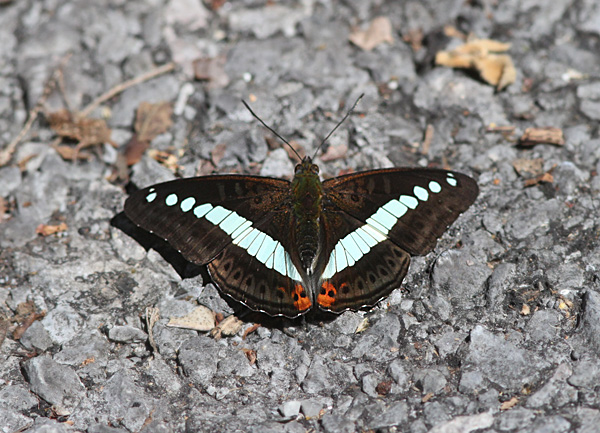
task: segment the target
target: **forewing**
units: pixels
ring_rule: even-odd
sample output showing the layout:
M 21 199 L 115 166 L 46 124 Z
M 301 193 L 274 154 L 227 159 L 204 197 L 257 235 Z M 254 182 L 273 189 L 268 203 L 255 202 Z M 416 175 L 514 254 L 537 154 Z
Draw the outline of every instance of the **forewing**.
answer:
M 125 214 L 138 226 L 165 239 L 188 260 L 197 264 L 205 264 L 211 261 L 230 243 L 241 243 L 249 235 L 253 236 L 259 231 L 275 239 L 282 234 L 282 227 L 289 225 L 289 209 L 285 206 L 289 195 L 289 182 L 284 180 L 246 176 L 208 176 L 176 180 L 151 186 L 137 191 L 128 198 L 124 206 Z
M 468 176 L 456 172 L 433 169 L 385 169 L 358 173 L 328 180 L 323 183 L 328 204 L 342 210 L 392 241 L 398 246 L 412 255 L 424 255 L 433 249 L 438 238 L 452 222 L 473 203 L 478 193 L 477 183 Z

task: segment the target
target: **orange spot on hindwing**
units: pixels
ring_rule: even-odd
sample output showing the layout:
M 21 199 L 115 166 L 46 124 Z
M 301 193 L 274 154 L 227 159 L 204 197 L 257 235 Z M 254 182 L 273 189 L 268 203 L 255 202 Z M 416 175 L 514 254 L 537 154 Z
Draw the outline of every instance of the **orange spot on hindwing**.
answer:
M 301 284 L 296 284 L 294 288 L 292 293 L 293 303 L 294 307 L 300 311 L 304 311 L 310 308 L 312 304 L 304 288 Z
M 336 302 L 336 298 L 338 290 L 334 285 L 329 282 L 324 282 L 321 287 L 320 293 L 317 298 L 317 301 L 319 305 L 325 308 L 329 308 Z M 342 288 L 348 284 L 344 283 L 339 287 Z

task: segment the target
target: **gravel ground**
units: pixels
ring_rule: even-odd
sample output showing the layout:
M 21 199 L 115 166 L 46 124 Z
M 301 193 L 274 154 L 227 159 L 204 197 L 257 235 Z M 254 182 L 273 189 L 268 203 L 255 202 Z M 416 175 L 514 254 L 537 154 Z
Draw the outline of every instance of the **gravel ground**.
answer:
M 154 139 L 150 148 L 175 156 L 184 176 L 215 170 L 290 177 L 294 166 L 284 150 L 266 145 L 268 134 L 239 102 L 244 97 L 266 122 L 310 152 L 359 94 L 366 94 L 357 110 L 329 142 L 343 157 L 319 163 L 326 177 L 346 171 L 406 165 L 448 167 L 474 176 L 482 189 L 478 200 L 443 236 L 434 252 L 414 259 L 401 289 L 369 311 L 345 313 L 333 320 L 288 322 L 255 317 L 222 298 L 201 269 L 190 266 L 158 244 L 146 251 L 122 216 L 126 196 L 120 152 L 107 144 L 84 149 L 90 159 L 76 163 L 63 159 L 51 145 L 55 135 L 41 115 L 0 172 L 0 288 L 2 344 L 0 348 L 0 432 L 46 432 L 320 431 L 495 432 L 594 432 L 600 424 L 600 252 L 596 199 L 600 186 L 600 6 L 593 0 L 454 1 L 318 0 L 277 1 L 119 0 L 8 0 L 0 6 L 0 142 L 3 150 L 18 134 L 64 55 L 60 91 L 51 92 L 44 105 L 49 112 L 68 105 L 75 112 L 114 86 L 173 61 L 176 69 L 131 87 L 104 102 L 90 117 L 107 119 L 113 141 L 123 149 L 132 136 L 135 111 L 141 102 L 173 102 L 173 125 Z M 433 65 L 436 51 L 460 45 L 460 38 L 449 37 L 444 28 L 509 43 L 517 81 L 499 92 L 472 72 Z M 200 303 L 225 316 L 235 313 L 245 321 L 237 335 L 214 338 L 208 333 L 165 326 L 169 317 L 185 315 Z M 380 15 L 390 18 L 393 39 L 367 51 L 349 42 L 349 36 Z M 140 187 L 175 177 L 170 168 L 146 154 L 131 169 L 131 182 Z M 530 127 L 558 127 L 564 131 L 565 145 L 516 146 L 517 139 Z M 212 81 L 194 79 L 192 61 L 202 58 L 211 66 Z M 66 230 L 44 236 L 35 233 L 39 225 L 55 226 L 65 222 Z M 160 320 L 148 328 L 148 306 L 160 309 Z M 256 320 L 264 325 L 242 338 Z

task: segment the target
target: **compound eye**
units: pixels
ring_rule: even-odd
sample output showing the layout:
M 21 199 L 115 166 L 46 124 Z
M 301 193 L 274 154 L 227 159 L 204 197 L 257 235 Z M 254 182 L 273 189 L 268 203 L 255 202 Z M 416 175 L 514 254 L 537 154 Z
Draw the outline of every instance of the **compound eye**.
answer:
M 295 167 L 295 174 L 299 174 L 302 170 L 302 168 L 301 164 L 297 164 Z
M 319 172 L 319 167 L 317 165 L 313 164 L 311 167 L 311 172 L 315 174 L 318 174 Z

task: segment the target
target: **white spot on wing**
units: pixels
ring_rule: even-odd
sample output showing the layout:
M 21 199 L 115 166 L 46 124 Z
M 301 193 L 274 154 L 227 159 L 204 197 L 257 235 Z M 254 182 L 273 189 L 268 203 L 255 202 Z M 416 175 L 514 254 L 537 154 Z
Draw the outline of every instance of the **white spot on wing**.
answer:
M 439 193 L 441 190 L 441 186 L 438 182 L 434 181 L 431 181 L 428 186 L 430 191 L 434 193 Z
M 266 265 L 266 261 L 272 256 L 276 247 L 277 242 L 273 240 L 270 236 L 266 235 L 265 234 L 265 238 L 257 254 L 256 253 L 256 258 L 262 263 Z
M 420 200 L 423 201 L 427 201 L 429 197 L 429 195 L 428 191 L 424 188 L 420 186 L 415 186 L 413 190 L 414 195 Z
M 183 212 L 187 212 L 195 205 L 196 201 L 194 197 L 188 197 L 181 202 L 180 207 Z
M 400 202 L 406 206 L 411 209 L 415 209 L 418 205 L 418 200 L 414 197 L 406 195 L 401 195 L 399 199 Z
M 332 277 L 336 272 L 336 257 L 335 248 L 331 253 L 328 264 L 327 265 L 322 275 L 323 280 L 324 279 L 328 279 Z
M 343 247 L 339 241 L 335 246 L 335 250 L 336 254 L 335 253 L 336 261 L 336 271 L 339 272 L 346 268 L 348 264 L 345 253 Z
M 146 201 L 149 203 L 153 202 L 156 198 L 157 197 L 157 193 L 152 190 L 154 189 L 151 189 L 149 194 L 146 197 Z
M 215 206 L 205 217 L 206 219 L 215 225 L 217 225 L 223 221 L 228 215 L 232 213 L 232 211 L 226 209 L 220 206 Z
M 390 201 L 383 206 L 383 210 L 384 209 L 389 212 L 397 218 L 401 217 L 406 213 L 408 209 L 405 205 L 394 199 Z
M 214 208 L 213 207 L 212 205 L 208 203 L 204 204 L 196 207 L 193 212 L 194 214 L 197 218 L 201 218 L 203 217 Z
M 287 275 L 286 270 L 286 253 L 282 245 L 278 242 L 277 248 L 275 248 L 273 265 L 273 269 L 280 273 L 281 275 L 285 276 Z
M 232 233 L 245 223 L 248 222 L 246 219 L 240 216 L 235 212 L 231 212 L 231 214 L 224 219 L 218 226 L 229 235 L 232 235 Z
M 172 193 L 173 194 L 168 195 L 165 200 L 165 204 L 168 206 L 172 206 L 176 204 L 178 201 L 178 197 L 176 194 Z

